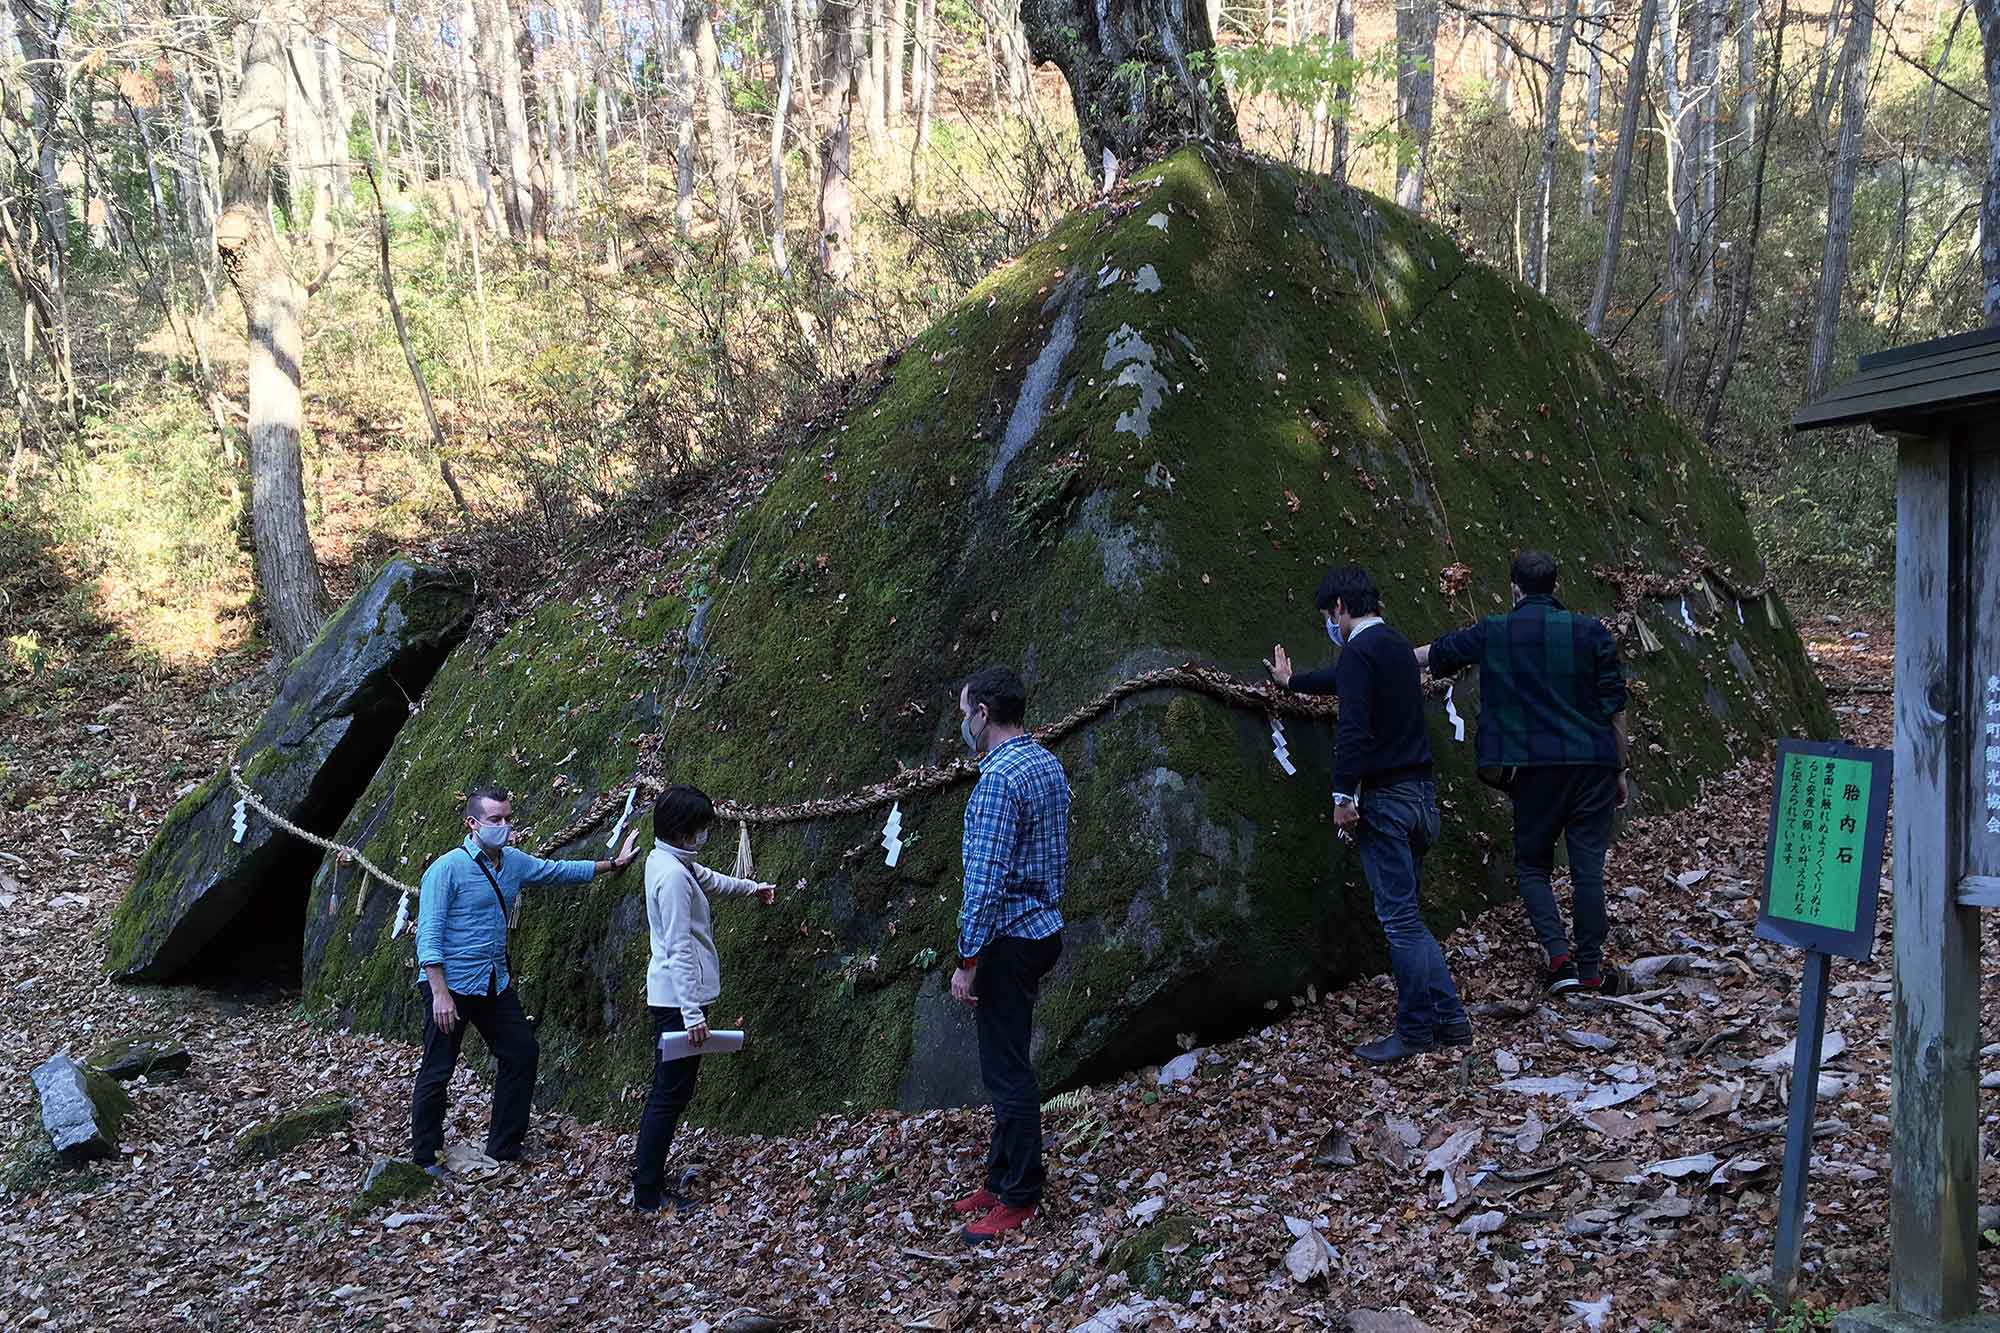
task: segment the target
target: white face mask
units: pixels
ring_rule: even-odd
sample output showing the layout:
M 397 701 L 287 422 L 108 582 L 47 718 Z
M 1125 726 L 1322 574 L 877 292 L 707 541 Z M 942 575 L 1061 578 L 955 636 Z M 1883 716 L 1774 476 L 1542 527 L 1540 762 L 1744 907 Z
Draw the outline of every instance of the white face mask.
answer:
M 473 836 L 480 846 L 488 850 L 498 849 L 507 842 L 511 826 L 505 821 L 495 823 L 480 822 L 473 830 Z
M 708 841 L 710 830 L 705 827 L 697 832 L 694 838 L 693 843 L 694 848 L 699 849 Z

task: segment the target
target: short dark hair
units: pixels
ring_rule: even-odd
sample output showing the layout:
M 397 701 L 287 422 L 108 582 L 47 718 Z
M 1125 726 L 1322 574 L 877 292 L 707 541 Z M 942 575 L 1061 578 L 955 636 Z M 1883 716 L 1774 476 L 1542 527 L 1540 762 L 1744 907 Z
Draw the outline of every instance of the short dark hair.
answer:
M 494 784 L 482 783 L 473 787 L 467 796 L 465 806 L 465 815 L 475 819 L 481 818 L 480 803 L 486 801 L 497 803 L 506 803 L 512 800 L 510 792 L 504 788 Z
M 1371 576 L 1362 567 L 1350 565 L 1330 568 L 1318 587 L 1315 604 L 1323 612 L 1331 612 L 1337 600 L 1353 618 L 1374 614 L 1380 607 L 1379 591 Z
M 1553 555 L 1537 550 L 1523 550 L 1516 555 L 1510 570 L 1510 580 L 1525 595 L 1547 595 L 1554 591 L 1557 581 L 1559 567 Z
M 991 722 L 1004 726 L 1021 724 L 1025 720 L 1026 688 L 1019 675 L 1011 668 L 1003 666 L 989 666 L 975 673 L 967 679 L 964 686 L 969 705 L 974 709 L 984 704 Z
M 654 833 L 656 837 L 678 840 L 709 826 L 716 818 L 712 799 L 699 789 L 688 785 L 671 785 L 662 790 L 655 802 L 653 810 Z

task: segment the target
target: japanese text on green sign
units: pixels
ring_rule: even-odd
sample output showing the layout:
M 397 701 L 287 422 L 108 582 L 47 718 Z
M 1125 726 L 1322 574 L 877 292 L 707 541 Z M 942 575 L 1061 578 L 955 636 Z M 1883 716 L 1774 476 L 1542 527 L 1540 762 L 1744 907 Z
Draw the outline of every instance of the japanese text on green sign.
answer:
M 1873 770 L 1870 763 L 1792 753 L 1783 756 L 1777 832 L 1768 909 L 1768 915 L 1847 933 L 1855 930 L 1861 892 L 1862 852 L 1866 832 Z

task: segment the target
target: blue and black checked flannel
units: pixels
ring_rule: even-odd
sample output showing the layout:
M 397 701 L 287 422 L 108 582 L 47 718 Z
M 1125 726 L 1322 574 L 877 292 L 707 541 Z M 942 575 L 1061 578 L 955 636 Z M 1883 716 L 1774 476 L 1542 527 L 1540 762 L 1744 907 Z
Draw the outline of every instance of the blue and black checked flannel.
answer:
M 976 958 L 996 936 L 1043 940 L 1063 928 L 1059 905 L 1067 882 L 1070 793 L 1063 767 L 1048 750 L 1025 736 L 1002 743 L 986 757 L 965 811 L 963 839 L 964 891 L 958 947 L 960 958 Z
M 1508 614 L 1491 616 L 1474 625 L 1439 637 L 1430 647 L 1429 668 L 1435 676 L 1448 676 L 1473 665 L 1480 669 L 1480 713 L 1476 756 L 1481 767 L 1619 766 L 1612 717 L 1626 708 L 1628 694 L 1615 640 L 1600 620 L 1567 612 L 1551 595 L 1528 595 Z

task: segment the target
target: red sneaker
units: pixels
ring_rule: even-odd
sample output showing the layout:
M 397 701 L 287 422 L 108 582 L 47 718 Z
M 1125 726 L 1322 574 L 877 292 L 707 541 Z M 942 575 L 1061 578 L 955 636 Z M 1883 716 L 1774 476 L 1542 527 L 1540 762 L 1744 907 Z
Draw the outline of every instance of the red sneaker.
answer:
M 1038 1209 L 1035 1205 L 1016 1207 L 1002 1204 L 995 1207 L 982 1218 L 963 1229 L 961 1234 L 966 1244 L 975 1246 L 995 1241 L 1006 1232 L 1023 1227 L 1036 1216 Z
M 960 1214 L 984 1213 L 997 1206 L 1000 1202 L 997 1196 L 983 1187 L 972 1194 L 954 1201 L 951 1207 L 954 1212 Z

